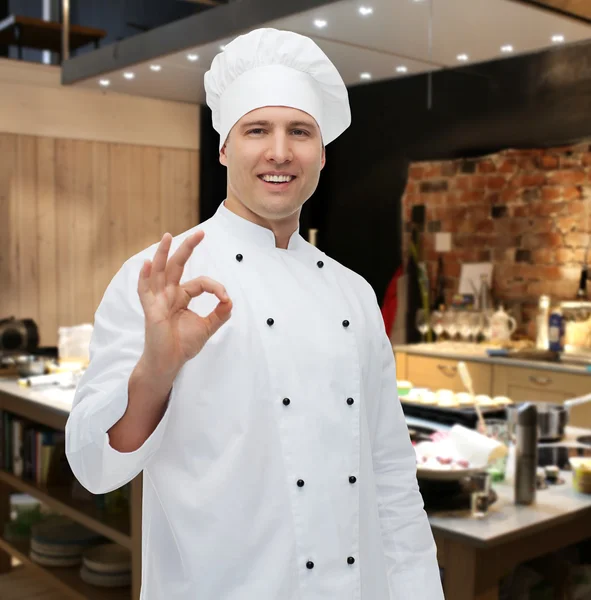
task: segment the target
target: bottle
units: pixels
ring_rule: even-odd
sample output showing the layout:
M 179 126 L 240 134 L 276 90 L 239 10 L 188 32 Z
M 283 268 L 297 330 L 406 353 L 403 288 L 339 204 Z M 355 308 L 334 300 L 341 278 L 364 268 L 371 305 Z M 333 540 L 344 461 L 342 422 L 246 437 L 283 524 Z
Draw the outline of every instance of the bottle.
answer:
M 445 305 L 445 282 L 443 261 L 443 257 L 439 254 L 438 261 L 438 267 L 436 281 L 436 287 L 435 296 L 434 300 L 432 304 L 432 311 L 440 310 L 440 306 Z
M 588 273 L 586 265 L 582 270 L 580 280 L 579 287 L 576 294 L 576 300 L 581 301 L 585 301 L 588 299 L 587 288 L 587 283 Z
M 517 416 L 515 454 L 514 497 L 515 504 L 529 505 L 535 502 L 536 492 L 536 478 L 538 458 L 538 430 L 537 407 L 531 403 L 526 403 L 518 409 Z
M 549 318 L 550 300 L 549 296 L 543 295 L 539 299 L 539 305 L 538 314 L 536 320 L 537 331 L 536 344 L 537 349 L 542 350 L 548 350 L 549 344 Z
M 548 335 L 549 337 L 549 349 L 553 352 L 563 352 L 564 328 L 564 320 L 562 314 L 562 312 L 558 307 L 551 312 L 549 319 Z

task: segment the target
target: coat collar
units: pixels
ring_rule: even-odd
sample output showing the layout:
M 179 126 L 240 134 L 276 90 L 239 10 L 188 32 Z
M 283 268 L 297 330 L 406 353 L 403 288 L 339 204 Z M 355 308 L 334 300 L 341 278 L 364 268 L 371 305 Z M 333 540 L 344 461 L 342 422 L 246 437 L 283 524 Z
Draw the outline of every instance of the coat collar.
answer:
M 229 210 L 222 201 L 214 216 L 214 220 L 218 222 L 227 232 L 231 237 L 237 240 L 255 245 L 264 249 L 275 249 L 281 251 L 294 251 L 301 247 L 302 238 L 299 234 L 299 225 L 290 238 L 287 250 L 276 248 L 275 236 L 271 230 L 246 219 Z

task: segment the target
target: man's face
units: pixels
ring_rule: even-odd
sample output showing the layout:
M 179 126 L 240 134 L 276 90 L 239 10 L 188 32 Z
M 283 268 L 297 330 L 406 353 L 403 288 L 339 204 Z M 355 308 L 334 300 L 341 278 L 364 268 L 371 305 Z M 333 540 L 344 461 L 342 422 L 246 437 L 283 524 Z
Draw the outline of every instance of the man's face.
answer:
M 252 111 L 241 118 L 233 127 L 220 154 L 220 162 L 227 167 L 228 197 L 231 201 L 238 201 L 249 210 L 264 219 L 274 221 L 288 218 L 296 213 L 313 193 L 318 184 L 320 172 L 325 163 L 325 154 L 319 127 L 310 115 L 297 109 L 286 107 L 265 107 Z

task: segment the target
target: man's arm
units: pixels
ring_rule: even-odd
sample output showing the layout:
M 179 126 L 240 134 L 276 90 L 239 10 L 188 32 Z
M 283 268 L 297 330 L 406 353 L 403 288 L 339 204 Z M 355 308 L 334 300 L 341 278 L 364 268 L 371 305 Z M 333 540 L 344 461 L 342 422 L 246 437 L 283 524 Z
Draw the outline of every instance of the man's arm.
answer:
M 162 411 L 153 419 L 154 429 L 146 437 L 138 430 L 138 435 L 128 436 L 128 443 L 117 439 L 117 431 L 112 429 L 116 423 L 133 418 L 133 406 L 141 408 L 142 400 L 140 396 L 148 379 L 137 376 L 142 372 L 140 362 L 144 347 L 144 315 L 137 295 L 136 284 L 142 260 L 131 259 L 115 276 L 109 285 L 95 314 L 94 328 L 90 346 L 90 362 L 77 387 L 71 412 L 66 425 L 66 454 L 74 475 L 85 488 L 96 494 L 109 492 L 122 486 L 139 474 L 160 445 L 166 427 L 169 411 Z M 109 431 L 115 433 L 113 446 L 110 442 Z M 136 395 L 136 402 L 130 403 L 130 395 Z
M 372 388 L 375 395 L 369 401 L 375 404 L 369 424 L 372 442 L 373 462 L 377 491 L 379 513 L 390 588 L 390 600 L 440 600 L 444 599 L 434 540 L 416 478 L 416 458 L 397 392 L 396 370 L 393 350 L 385 330 L 377 301 L 375 305 L 379 357 L 374 366 Z

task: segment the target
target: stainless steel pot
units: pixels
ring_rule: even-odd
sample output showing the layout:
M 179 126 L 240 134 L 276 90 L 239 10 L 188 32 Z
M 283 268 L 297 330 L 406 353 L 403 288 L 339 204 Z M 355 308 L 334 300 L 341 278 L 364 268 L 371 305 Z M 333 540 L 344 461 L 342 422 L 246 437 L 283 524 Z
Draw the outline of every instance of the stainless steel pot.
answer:
M 538 414 L 538 438 L 540 442 L 548 442 L 561 440 L 564 436 L 566 427 L 569 421 L 570 409 L 574 406 L 591 401 L 591 394 L 568 400 L 561 404 L 542 402 L 530 402 L 536 406 Z M 509 431 L 511 436 L 514 435 L 517 419 L 517 412 L 521 404 L 510 405 L 506 407 L 506 412 Z

